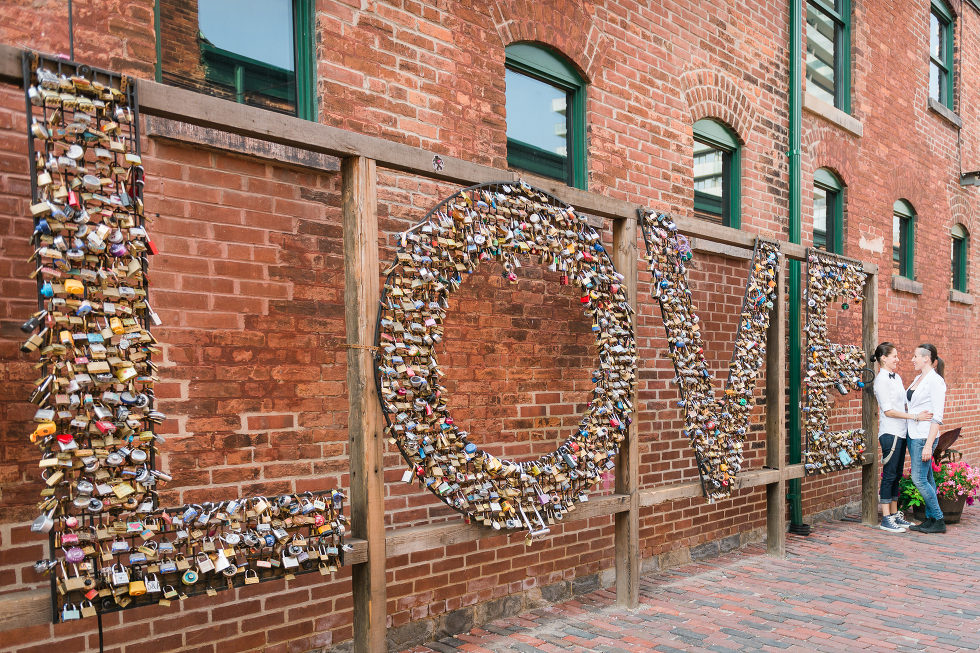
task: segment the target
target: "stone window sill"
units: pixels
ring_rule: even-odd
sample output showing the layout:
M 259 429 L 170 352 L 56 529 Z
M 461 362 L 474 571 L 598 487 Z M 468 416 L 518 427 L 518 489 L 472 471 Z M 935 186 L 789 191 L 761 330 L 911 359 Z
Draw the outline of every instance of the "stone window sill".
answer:
M 893 290 L 910 293 L 910 294 L 921 295 L 923 294 L 923 286 L 921 283 L 899 276 L 891 276 L 891 286 Z
M 950 301 L 956 303 L 967 305 L 974 305 L 974 298 L 972 294 L 965 293 L 953 290 L 950 290 Z
M 933 112 L 937 114 L 958 129 L 961 129 L 963 125 L 962 120 L 959 116 L 941 103 L 930 97 L 928 100 L 928 108 Z
M 821 100 L 810 93 L 803 92 L 803 109 L 809 113 L 822 119 L 857 137 L 863 136 L 863 124 L 858 120 L 828 103 Z

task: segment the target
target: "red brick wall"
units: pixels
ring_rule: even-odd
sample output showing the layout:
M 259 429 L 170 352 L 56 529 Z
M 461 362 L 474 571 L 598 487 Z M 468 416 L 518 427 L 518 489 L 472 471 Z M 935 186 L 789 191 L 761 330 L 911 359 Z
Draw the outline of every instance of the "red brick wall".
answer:
M 156 58 L 153 19 L 154 0 L 108 0 L 97 2 L 83 0 L 73 3 L 74 47 L 76 60 L 101 68 L 145 78 L 153 78 Z M 0 43 L 31 49 L 45 53 L 69 55 L 69 37 L 67 3 L 53 0 L 32 1 L 28 0 L 11 0 L 4 3 L 0 25 Z
M 564 51 L 588 80 L 589 189 L 682 215 L 691 214 L 692 122 L 714 116 L 732 127 L 743 144 L 742 219 L 745 230 L 787 238 L 787 11 L 785 3 L 741 2 L 726 6 L 676 2 L 650 7 L 613 3 L 515 2 L 428 4 L 322 1 L 317 4 L 320 121 L 500 167 L 505 166 L 504 45 L 535 39 Z M 346 485 L 346 389 L 338 177 L 156 140 L 146 143 L 147 205 L 161 254 L 152 260 L 152 303 L 164 319 L 161 405 L 167 415 L 164 467 L 177 474 L 165 501 Z M 864 126 L 859 139 L 813 115 L 803 114 L 803 244 L 810 244 L 813 171 L 829 166 L 847 185 L 845 254 L 879 263 L 879 338 L 901 344 L 903 379 L 911 382 L 910 347 L 930 339 L 947 359 L 948 426 L 963 426 L 966 459 L 978 463 L 977 348 L 972 307 L 949 303 L 949 227 L 959 221 L 977 235 L 975 190 L 958 186 L 959 172 L 978 169 L 975 87 L 980 16 L 967 2 L 957 7 L 960 133 L 927 107 L 926 6 L 908 1 L 898 7 L 854 0 L 852 113 Z M 492 452 L 523 457 L 549 450 L 576 422 L 590 388 L 589 326 L 553 274 L 529 263 L 516 287 L 503 284 L 492 265 L 471 276 L 453 299 L 442 360 L 456 418 Z M 388 559 L 388 614 L 394 644 L 416 641 L 556 594 L 555 584 L 608 579 L 613 565 L 611 518 L 554 527 L 552 536 L 525 549 L 522 535 L 504 536 Z M 29 566 L 43 549 L 27 531 L 37 490 L 35 454 L 22 437 L 31 409 L 23 400 L 33 376 L 29 359 L 18 354 L 19 326 L 33 304 L 28 271 L 27 166 L 22 91 L 4 86 L 0 107 L 0 592 L 39 585 Z M 168 612 L 145 609 L 108 619 L 110 648 L 227 651 L 253 649 L 304 651 L 351 638 L 349 570 L 328 582 L 318 577 L 268 584 L 213 599 L 193 599 Z M 641 261 L 638 309 L 640 481 L 645 488 L 697 477 L 693 456 L 684 438 L 658 306 L 649 299 L 646 265 Z M 641 549 L 646 558 L 749 533 L 765 524 L 764 491 L 755 488 L 713 505 L 685 499 L 642 511 Z M 154 61 L 152 3 L 131 3 L 103 13 L 87 2 L 75 2 L 77 58 L 150 78 Z M 689 272 L 696 308 L 703 321 L 712 369 L 724 377 L 748 263 L 699 251 Z M 380 260 L 391 261 L 395 236 L 456 188 L 379 169 Z M 7 3 L 0 11 L 0 43 L 67 51 L 64 3 Z M 405 463 L 391 446 L 385 455 L 386 523 L 390 529 L 456 517 L 429 493 L 399 482 Z M 922 296 L 890 290 L 891 204 L 901 197 L 918 211 L 916 258 Z M 808 515 L 858 499 L 861 474 L 852 471 L 803 481 L 804 511 Z M 81 649 L 98 641 L 91 626 L 36 627 L 4 634 L 11 647 Z M 757 468 L 764 462 L 763 407 L 754 409 L 744 467 Z M 835 340 L 859 344 L 858 311 L 831 315 Z M 852 424 L 861 411 L 856 396 L 839 400 L 833 424 Z M 978 257 L 971 246 L 971 291 Z

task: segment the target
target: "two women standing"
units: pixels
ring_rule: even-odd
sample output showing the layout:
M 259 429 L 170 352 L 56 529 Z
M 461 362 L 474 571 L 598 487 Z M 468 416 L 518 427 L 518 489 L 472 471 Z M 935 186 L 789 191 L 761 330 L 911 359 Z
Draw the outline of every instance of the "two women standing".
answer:
M 935 346 L 926 343 L 917 347 L 912 359 L 914 369 L 919 373 L 909 388 L 905 389 L 897 370 L 899 360 L 897 348 L 893 344 L 885 342 L 876 347 L 874 358 L 879 364 L 879 372 L 874 383 L 874 390 L 879 407 L 879 442 L 882 450 L 880 503 L 883 515 L 880 528 L 890 532 L 913 530 L 926 533 L 941 533 L 946 531 L 943 515 L 939 507 L 931 461 L 943 416 L 946 388 L 943 376 L 943 364 Z M 912 480 L 926 503 L 926 520 L 917 526 L 907 521 L 896 506 L 900 494 L 899 483 L 904 467 L 906 445 L 909 453 Z

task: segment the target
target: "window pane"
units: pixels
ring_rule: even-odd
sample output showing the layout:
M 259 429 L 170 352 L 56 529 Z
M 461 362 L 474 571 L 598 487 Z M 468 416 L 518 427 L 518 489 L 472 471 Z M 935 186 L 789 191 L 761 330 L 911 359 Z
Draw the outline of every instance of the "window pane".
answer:
M 934 63 L 930 61 L 930 68 L 929 91 L 930 97 L 938 101 L 941 101 L 941 81 L 940 83 L 941 73 L 939 67 Z
M 962 290 L 960 279 L 960 267 L 963 254 L 963 239 L 959 238 L 953 238 L 953 290 Z
M 930 14 L 930 55 L 938 59 L 942 59 L 942 48 L 943 44 L 941 22 L 934 12 Z
M 731 164 L 731 153 L 695 139 L 693 148 L 694 162 L 695 215 L 700 218 L 728 226 L 730 218 L 727 204 L 730 200 L 729 188 L 729 168 Z
M 835 91 L 836 33 L 836 24 L 831 18 L 808 2 L 807 9 L 807 52 L 806 91 L 831 104 L 835 104 Z
M 828 194 L 826 190 L 817 186 L 814 190 L 813 217 L 813 239 L 814 247 L 827 250 L 827 220 Z
M 967 241 L 965 237 L 965 231 L 961 226 L 957 225 L 954 229 L 954 234 L 957 232 L 962 232 L 963 236 L 954 235 L 952 242 L 952 289 L 962 292 L 967 292 L 966 266 L 967 256 Z
M 568 156 L 567 113 L 567 93 L 563 90 L 517 72 L 507 69 L 505 78 L 506 88 L 507 138 L 541 149 L 564 158 Z
M 198 20 L 203 39 L 220 49 L 289 71 L 294 71 L 293 21 L 292 0 L 198 0 Z
M 200 0 L 190 3 L 179 0 L 158 0 L 160 14 L 161 76 L 164 83 L 236 102 L 290 115 L 298 115 L 294 28 L 294 0 Z M 304 73 L 303 88 L 308 89 L 312 81 Z
M 901 271 L 900 264 L 902 245 L 901 241 L 902 227 L 902 218 L 897 215 L 893 215 L 893 264 L 892 269 L 893 275 L 901 276 Z
M 719 198 L 723 197 L 723 163 L 724 151 L 707 144 L 695 141 L 694 146 L 694 170 L 695 190 L 707 194 L 715 196 Z

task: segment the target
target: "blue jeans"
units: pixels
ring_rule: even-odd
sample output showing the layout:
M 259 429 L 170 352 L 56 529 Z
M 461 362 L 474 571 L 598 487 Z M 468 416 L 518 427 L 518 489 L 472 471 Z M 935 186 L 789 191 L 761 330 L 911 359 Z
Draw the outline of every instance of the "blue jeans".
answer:
M 880 490 L 880 505 L 886 505 L 900 498 L 900 480 L 904 467 L 906 455 L 906 447 L 905 438 L 900 438 L 891 434 L 884 433 L 879 435 L 879 441 L 882 453 L 881 464 L 882 476 Z
M 925 439 L 914 439 L 908 436 L 907 443 L 911 466 L 911 477 L 914 484 L 925 501 L 925 513 L 927 518 L 940 519 L 944 517 L 938 502 L 931 461 L 923 462 L 921 458 L 926 443 Z M 935 440 L 931 449 L 935 449 Z

